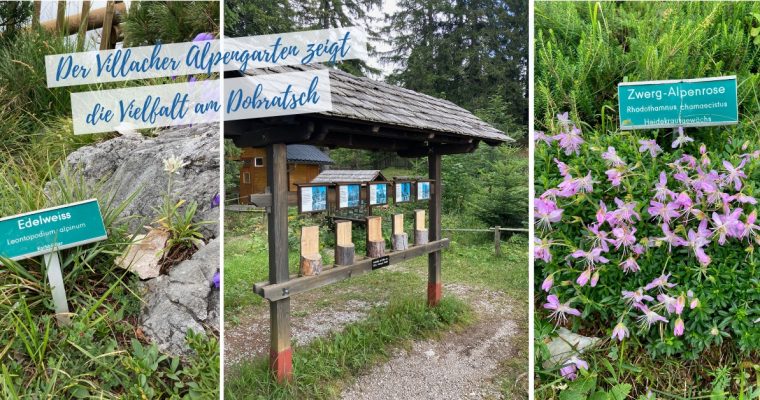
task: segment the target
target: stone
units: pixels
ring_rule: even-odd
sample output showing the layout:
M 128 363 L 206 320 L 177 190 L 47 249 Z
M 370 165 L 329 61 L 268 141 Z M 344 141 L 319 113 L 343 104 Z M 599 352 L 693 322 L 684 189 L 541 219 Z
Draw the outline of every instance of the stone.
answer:
M 160 273 L 160 261 L 162 257 L 162 252 L 169 237 L 169 232 L 163 229 L 157 228 L 153 228 L 145 235 L 140 235 L 136 236 L 133 242 L 126 249 L 124 254 L 116 259 L 116 264 L 121 267 L 135 273 L 143 280 L 158 277 Z
M 214 239 L 200 249 L 190 258 L 173 267 L 168 275 L 163 275 L 142 284 L 142 295 L 144 302 L 140 317 L 139 324 L 146 337 L 156 344 L 162 352 L 180 356 L 188 355 L 190 350 L 186 344 L 185 337 L 188 330 L 199 333 L 219 335 L 219 289 L 214 287 L 212 281 L 220 261 L 220 239 Z
M 102 180 L 104 193 L 113 194 L 113 204 L 120 205 L 137 191 L 136 197 L 122 210 L 121 217 L 129 217 L 129 224 L 132 233 L 136 233 L 145 225 L 154 225 L 157 218 L 156 210 L 163 202 L 169 183 L 169 175 L 164 169 L 163 160 L 173 156 L 187 164 L 172 175 L 171 194 L 173 201 L 185 200 L 187 204 L 194 201 L 199 205 L 195 221 L 213 221 L 201 228 L 205 238 L 212 238 L 218 236 L 219 207 L 212 207 L 212 199 L 219 191 L 219 124 L 197 124 L 192 126 L 174 127 L 161 130 L 153 137 L 138 135 L 125 135 L 91 145 L 82 147 L 68 155 L 65 163 L 70 170 L 81 175 L 90 185 L 97 186 Z
M 557 337 L 554 338 L 547 344 L 551 357 L 543 363 L 545 368 L 550 368 L 556 365 L 561 365 L 574 356 L 579 356 L 587 348 L 597 343 L 600 338 L 588 337 L 576 334 L 563 327 L 557 330 Z

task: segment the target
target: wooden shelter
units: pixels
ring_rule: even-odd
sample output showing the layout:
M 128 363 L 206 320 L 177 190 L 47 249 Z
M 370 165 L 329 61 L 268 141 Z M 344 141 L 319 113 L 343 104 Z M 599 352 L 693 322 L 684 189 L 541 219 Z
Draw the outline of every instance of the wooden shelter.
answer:
M 267 166 L 269 192 L 255 198 L 254 203 L 268 208 L 269 281 L 255 284 L 254 291 L 270 301 L 271 331 L 270 364 L 278 380 L 289 380 L 292 375 L 292 353 L 290 343 L 290 297 L 294 294 L 333 283 L 389 264 L 428 254 L 428 270 L 427 303 L 436 306 L 442 295 L 441 265 L 442 251 L 450 241 L 441 237 L 441 159 L 443 155 L 473 152 L 481 142 L 495 146 L 512 140 L 506 135 L 451 102 L 380 82 L 331 69 L 329 73 L 333 110 L 326 112 L 225 122 L 225 135 L 240 147 L 266 147 L 269 162 Z M 428 204 L 429 226 L 423 243 L 417 243 L 405 250 L 392 251 L 381 257 L 358 258 L 349 264 L 324 267 L 319 275 L 291 277 L 288 268 L 288 222 L 286 145 L 295 143 L 392 152 L 404 157 L 427 157 L 429 177 L 433 184 Z M 322 66 L 277 67 L 276 72 L 301 71 Z M 368 222 L 368 242 L 372 241 L 371 230 Z M 375 224 L 380 217 L 367 217 Z M 271 69 L 256 74 L 273 73 Z
M 310 182 L 318 176 L 322 170 L 323 166 L 333 164 L 333 160 L 323 152 L 313 145 L 293 144 L 287 146 L 286 153 L 288 167 L 287 176 L 289 199 L 289 204 L 295 204 L 296 198 L 297 185 Z M 239 204 L 250 204 L 250 194 L 264 193 L 268 185 L 266 169 L 267 161 L 266 149 L 262 147 L 247 147 L 242 149 L 239 159 L 242 163 L 239 176 Z

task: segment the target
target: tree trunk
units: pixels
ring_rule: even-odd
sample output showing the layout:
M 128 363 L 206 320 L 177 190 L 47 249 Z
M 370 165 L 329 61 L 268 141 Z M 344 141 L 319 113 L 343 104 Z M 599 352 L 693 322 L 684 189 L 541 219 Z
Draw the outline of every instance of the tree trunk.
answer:
M 367 241 L 367 257 L 374 258 L 381 257 L 385 255 L 385 244 L 384 239 L 380 241 Z
M 317 254 L 310 255 L 302 255 L 300 265 L 300 276 L 308 276 L 319 275 L 322 270 L 322 262 L 321 255 Z
M 355 260 L 355 246 L 352 244 L 343 246 L 339 245 L 335 247 L 335 265 L 349 265 L 354 264 Z
M 428 231 L 427 229 L 423 229 L 421 230 L 415 230 L 415 240 L 414 244 L 417 245 L 424 244 L 428 243 Z
M 395 251 L 408 250 L 408 236 L 405 232 L 400 234 L 394 234 L 392 238 L 392 249 Z

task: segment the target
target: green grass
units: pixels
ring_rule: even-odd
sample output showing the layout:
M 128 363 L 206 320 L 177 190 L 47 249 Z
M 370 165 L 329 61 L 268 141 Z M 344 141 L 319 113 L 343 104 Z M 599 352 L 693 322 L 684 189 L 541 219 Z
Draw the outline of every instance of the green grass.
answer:
M 395 298 L 388 306 L 374 309 L 366 320 L 348 325 L 343 331 L 326 338 L 317 339 L 306 346 L 295 348 L 293 355 L 293 368 L 294 378 L 292 383 L 283 385 L 277 384 L 268 369 L 267 360 L 261 359 L 239 365 L 236 369 L 232 379 L 227 379 L 225 386 L 225 397 L 231 399 L 279 399 L 302 398 L 316 399 L 333 398 L 340 392 L 346 378 L 364 370 L 367 366 L 388 359 L 391 346 L 398 345 L 410 340 L 428 337 L 445 328 L 466 326 L 471 320 L 471 311 L 465 303 L 452 297 L 444 297 L 437 308 L 429 308 L 417 296 L 411 297 Z

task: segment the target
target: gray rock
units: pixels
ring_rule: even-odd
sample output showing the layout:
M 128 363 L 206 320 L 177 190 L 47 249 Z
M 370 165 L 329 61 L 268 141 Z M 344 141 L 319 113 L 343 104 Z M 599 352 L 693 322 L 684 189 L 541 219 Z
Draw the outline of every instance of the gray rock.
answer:
M 219 334 L 219 290 L 212 286 L 212 279 L 219 265 L 220 241 L 216 238 L 203 247 L 189 259 L 173 267 L 169 274 L 148 281 L 142 284 L 144 305 L 140 317 L 140 326 L 147 337 L 157 344 L 161 351 L 175 355 L 187 355 L 189 351 L 185 341 L 185 335 L 190 328 L 195 332 Z
M 551 356 L 543 365 L 546 369 L 556 365 L 561 365 L 574 356 L 579 356 L 587 348 L 594 345 L 600 340 L 599 338 L 582 336 L 572 332 L 561 326 L 557 332 L 557 336 L 547 345 Z
M 80 173 L 90 183 L 94 185 L 105 179 L 103 189 L 107 193 L 113 193 L 115 204 L 122 204 L 137 190 L 137 195 L 122 213 L 121 217 L 132 217 L 129 224 L 135 234 L 144 225 L 153 223 L 156 219 L 155 209 L 160 206 L 168 189 L 169 175 L 164 169 L 163 160 L 173 155 L 188 164 L 172 176 L 171 196 L 174 201 L 182 199 L 188 203 L 195 201 L 198 205 L 196 221 L 214 221 L 202 228 L 204 236 L 209 238 L 218 236 L 219 207 L 211 208 L 212 197 L 219 192 L 219 133 L 218 124 L 202 124 L 191 126 L 165 129 L 152 138 L 132 135 L 119 137 L 81 148 L 68 155 L 66 162 L 72 170 Z

